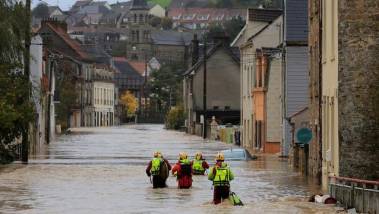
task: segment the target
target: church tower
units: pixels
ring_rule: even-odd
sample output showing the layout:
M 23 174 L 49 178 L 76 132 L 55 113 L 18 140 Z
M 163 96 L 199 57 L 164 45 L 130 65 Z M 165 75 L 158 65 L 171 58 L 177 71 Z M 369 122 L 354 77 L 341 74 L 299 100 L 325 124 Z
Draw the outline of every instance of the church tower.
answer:
M 128 18 L 128 26 L 129 34 L 128 32 L 129 37 L 127 45 L 127 58 L 133 60 L 141 61 L 145 60 L 145 54 L 148 59 L 151 57 L 152 46 L 151 37 L 152 28 L 149 23 L 150 19 L 149 8 L 145 0 L 133 0 L 131 6 Z

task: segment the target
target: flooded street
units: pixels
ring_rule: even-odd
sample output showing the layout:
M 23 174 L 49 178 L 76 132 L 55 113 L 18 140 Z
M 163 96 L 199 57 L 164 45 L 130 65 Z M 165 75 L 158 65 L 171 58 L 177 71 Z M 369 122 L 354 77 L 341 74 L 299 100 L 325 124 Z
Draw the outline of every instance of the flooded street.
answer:
M 145 168 L 155 150 L 162 151 L 164 156 L 172 163 L 176 162 L 177 156 L 180 151 L 186 151 L 191 156 L 198 151 L 202 151 L 209 163 L 213 163 L 214 155 L 220 150 L 230 148 L 230 145 L 213 142 L 205 142 L 200 138 L 177 132 L 164 130 L 162 125 L 137 125 L 111 128 L 105 128 L 83 129 L 81 133 L 74 133 L 70 135 L 61 136 L 42 153 L 33 158 L 27 166 L 17 163 L 0 167 L 0 213 L 219 213 L 335 213 L 337 209 L 331 206 L 321 205 L 305 202 L 308 196 L 319 191 L 319 186 L 315 185 L 298 174 L 290 170 L 286 161 L 279 161 L 273 157 L 260 158 L 255 161 L 229 162 L 236 177 L 232 184 L 232 190 L 238 194 L 247 206 L 241 207 L 232 207 L 227 203 L 217 206 L 211 204 L 213 192 L 211 182 L 205 177 L 194 177 L 193 189 L 187 190 L 179 190 L 176 186 L 176 181 L 174 177 L 170 177 L 168 181 L 169 188 L 163 189 L 153 189 L 149 179 L 145 173 Z

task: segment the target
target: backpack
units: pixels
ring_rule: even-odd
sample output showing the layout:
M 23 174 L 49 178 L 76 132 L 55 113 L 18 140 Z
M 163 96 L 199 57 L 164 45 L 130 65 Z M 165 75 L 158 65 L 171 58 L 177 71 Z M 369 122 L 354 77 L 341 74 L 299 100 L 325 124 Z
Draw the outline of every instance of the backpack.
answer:
M 166 180 L 169 176 L 169 172 L 167 164 L 164 160 L 160 166 L 160 172 L 159 176 L 161 179 Z
M 181 171 L 180 176 L 191 176 L 192 172 L 191 165 L 189 164 L 181 164 Z
M 237 206 L 243 206 L 243 203 L 240 199 L 234 192 L 230 192 L 229 197 L 229 199 L 232 204 L 232 205 Z

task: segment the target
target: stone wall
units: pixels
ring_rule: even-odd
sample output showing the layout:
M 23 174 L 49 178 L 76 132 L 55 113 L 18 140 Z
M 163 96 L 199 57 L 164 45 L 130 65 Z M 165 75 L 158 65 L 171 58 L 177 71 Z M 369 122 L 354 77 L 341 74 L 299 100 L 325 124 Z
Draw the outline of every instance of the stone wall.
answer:
M 379 17 L 378 13 L 379 9 L 379 4 L 377 0 L 339 0 L 339 7 L 339 76 L 339 134 L 340 156 L 340 176 L 374 180 L 379 180 L 379 59 Z
M 320 113 L 320 100 L 322 91 L 320 90 L 321 82 L 320 50 L 321 46 L 320 29 L 321 20 L 320 13 L 321 13 L 320 8 L 321 0 L 309 0 L 308 3 L 309 11 L 308 9 L 309 17 L 309 33 L 308 37 L 309 53 L 309 73 L 310 77 L 309 84 L 309 107 L 310 127 L 313 134 L 313 138 L 309 146 L 309 164 L 308 173 L 309 175 L 317 177 L 320 182 L 321 176 L 321 139 L 320 132 L 321 128 Z

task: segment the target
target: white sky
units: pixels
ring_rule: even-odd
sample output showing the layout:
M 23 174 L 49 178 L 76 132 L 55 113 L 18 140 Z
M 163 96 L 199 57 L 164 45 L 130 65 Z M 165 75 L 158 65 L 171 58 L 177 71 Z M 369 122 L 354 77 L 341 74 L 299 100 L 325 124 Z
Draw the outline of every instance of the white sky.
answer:
M 53 6 L 57 5 L 58 1 L 61 9 L 65 11 L 71 8 L 71 6 L 77 1 L 75 0 L 32 0 L 32 8 L 34 8 L 40 2 L 45 2 L 49 4 L 47 5 Z M 114 3 L 118 1 L 116 0 L 107 0 L 109 4 Z M 123 2 L 128 1 L 130 0 L 118 0 L 119 2 Z

